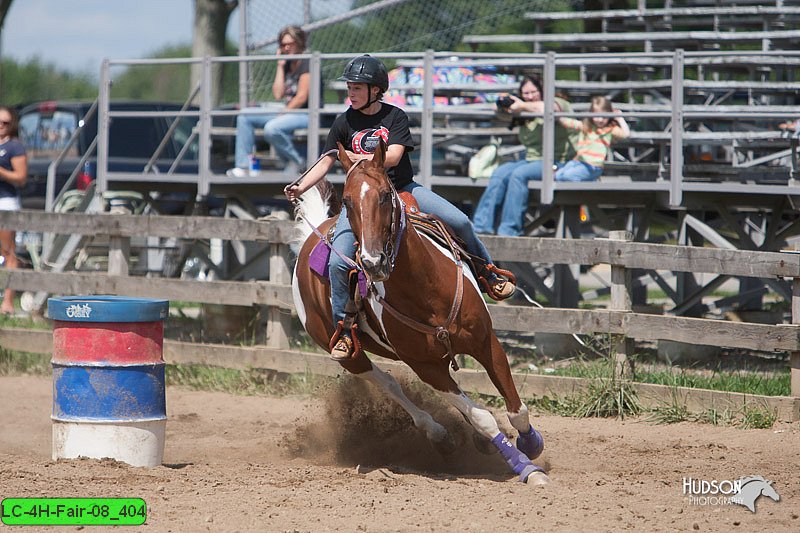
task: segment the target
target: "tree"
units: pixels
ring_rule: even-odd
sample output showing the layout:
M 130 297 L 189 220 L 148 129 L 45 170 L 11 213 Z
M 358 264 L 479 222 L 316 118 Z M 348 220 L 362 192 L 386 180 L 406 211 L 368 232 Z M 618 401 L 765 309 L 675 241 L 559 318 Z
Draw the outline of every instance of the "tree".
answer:
M 195 5 L 193 30 L 192 57 L 221 56 L 225 53 L 225 38 L 227 26 L 231 13 L 238 5 L 238 0 L 194 0 Z M 212 70 L 212 86 L 213 104 L 218 104 L 222 93 L 222 64 L 215 64 Z M 192 89 L 196 86 L 202 75 L 202 65 L 193 65 L 191 71 L 191 85 Z
M 9 10 L 11 4 L 13 0 L 0 0 L 0 60 L 2 57 L 2 38 L 4 23 L 4 21 Z

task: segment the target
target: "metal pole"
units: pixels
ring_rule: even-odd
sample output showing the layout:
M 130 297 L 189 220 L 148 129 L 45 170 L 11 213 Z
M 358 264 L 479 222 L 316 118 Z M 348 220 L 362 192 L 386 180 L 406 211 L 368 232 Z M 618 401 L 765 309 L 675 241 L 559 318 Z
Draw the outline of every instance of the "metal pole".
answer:
M 199 131 L 200 129 L 198 170 L 199 172 L 197 190 L 197 201 L 209 195 L 211 138 L 211 104 L 212 100 L 211 87 L 211 68 L 212 64 L 210 56 L 204 56 L 202 64 L 202 82 L 200 108 Z
M 249 70 L 250 66 L 249 62 L 243 61 L 239 61 L 239 101 L 240 109 L 247 107 L 249 100 Z M 249 6 L 250 0 L 242 0 L 240 7 L 239 18 L 239 56 L 244 57 L 248 55 L 247 48 L 247 13 Z
M 433 79 L 433 70 L 434 50 L 428 49 L 425 53 L 423 61 L 424 67 L 423 104 L 421 126 L 422 124 L 420 166 L 420 180 L 423 185 L 429 188 L 432 188 L 432 157 L 433 135 L 433 98 L 434 94 Z
M 674 53 L 672 72 L 672 124 L 671 137 L 670 206 L 680 206 L 682 202 L 683 168 L 683 138 L 684 118 L 683 113 L 684 91 L 683 82 L 685 57 L 683 49 L 677 49 Z
M 321 96 L 322 79 L 321 68 L 321 57 L 319 52 L 313 52 L 310 61 L 310 83 L 308 108 L 309 122 L 307 132 L 307 146 L 306 161 L 311 162 L 317 159 L 319 153 L 320 133 L 320 117 L 323 104 Z
M 541 204 L 552 204 L 554 197 L 554 173 L 553 169 L 554 157 L 554 147 L 555 117 L 554 113 L 555 99 L 555 77 L 556 73 L 554 52 L 549 51 L 546 56 L 544 68 L 544 113 L 542 157 L 542 177 Z
M 109 60 L 106 58 L 102 60 L 101 68 L 98 101 L 98 134 L 97 157 L 97 185 L 95 194 L 100 196 L 108 190 L 107 174 L 108 170 L 109 135 L 110 85 Z

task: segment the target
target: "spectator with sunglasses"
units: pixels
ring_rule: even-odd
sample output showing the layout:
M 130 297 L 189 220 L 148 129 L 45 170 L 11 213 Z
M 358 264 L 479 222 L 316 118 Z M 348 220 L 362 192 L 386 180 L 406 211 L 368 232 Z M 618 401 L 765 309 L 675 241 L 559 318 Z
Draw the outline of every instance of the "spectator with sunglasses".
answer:
M 27 157 L 24 147 L 18 138 L 18 117 L 14 109 L 6 106 L 0 106 L 0 211 L 15 211 L 20 209 L 20 199 L 18 189 L 24 185 L 27 178 Z M 5 267 L 11 269 L 19 268 L 18 261 L 15 255 L 15 231 L 3 228 L 0 232 L 0 246 Z M 14 314 L 14 291 L 6 288 L 0 308 L 0 314 L 9 315 Z
M 255 147 L 254 129 L 262 127 L 265 140 L 272 146 L 286 165 L 284 169 L 287 173 L 296 174 L 303 171 L 305 166 L 305 158 L 294 144 L 293 136 L 296 129 L 308 128 L 308 115 L 304 113 L 289 113 L 285 111 L 308 108 L 310 78 L 309 59 L 278 59 L 275 79 L 271 91 L 276 101 L 265 104 L 258 108 L 248 108 L 241 111 L 260 111 L 260 113 L 247 113 L 238 115 L 235 149 L 235 167 L 227 171 L 228 176 L 239 178 L 250 176 L 256 173 L 250 170 L 250 157 Z M 303 54 L 306 48 L 307 34 L 299 26 L 289 25 L 279 31 L 277 56 Z

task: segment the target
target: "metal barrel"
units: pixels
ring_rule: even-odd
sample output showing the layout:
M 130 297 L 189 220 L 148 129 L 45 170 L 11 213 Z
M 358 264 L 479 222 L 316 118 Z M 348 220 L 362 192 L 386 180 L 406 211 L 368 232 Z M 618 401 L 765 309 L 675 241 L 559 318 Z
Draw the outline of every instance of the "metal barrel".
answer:
M 48 317 L 54 321 L 53 336 L 53 449 L 53 459 L 85 457 L 101 459 L 111 458 L 136 466 L 156 466 L 162 463 L 165 439 L 166 413 L 165 382 L 165 365 L 163 359 L 163 321 L 168 315 L 169 301 L 119 296 L 74 296 L 48 299 Z

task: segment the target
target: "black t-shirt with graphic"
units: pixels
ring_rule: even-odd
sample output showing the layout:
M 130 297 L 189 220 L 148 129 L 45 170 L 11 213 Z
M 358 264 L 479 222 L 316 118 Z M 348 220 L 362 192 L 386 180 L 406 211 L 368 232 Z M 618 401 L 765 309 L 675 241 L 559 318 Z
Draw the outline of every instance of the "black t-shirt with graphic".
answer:
M 373 153 L 377 147 L 379 137 L 383 139 L 388 146 L 395 144 L 403 145 L 406 149 L 397 166 L 387 169 L 387 174 L 398 191 L 413 181 L 413 171 L 408 153 L 414 149 L 413 142 L 410 132 L 408 118 L 405 112 L 398 108 L 389 104 L 382 103 L 380 111 L 373 115 L 367 115 L 351 108 L 336 118 L 329 132 L 324 150 L 337 149 L 337 142 L 341 143 L 346 149 L 358 154 Z

